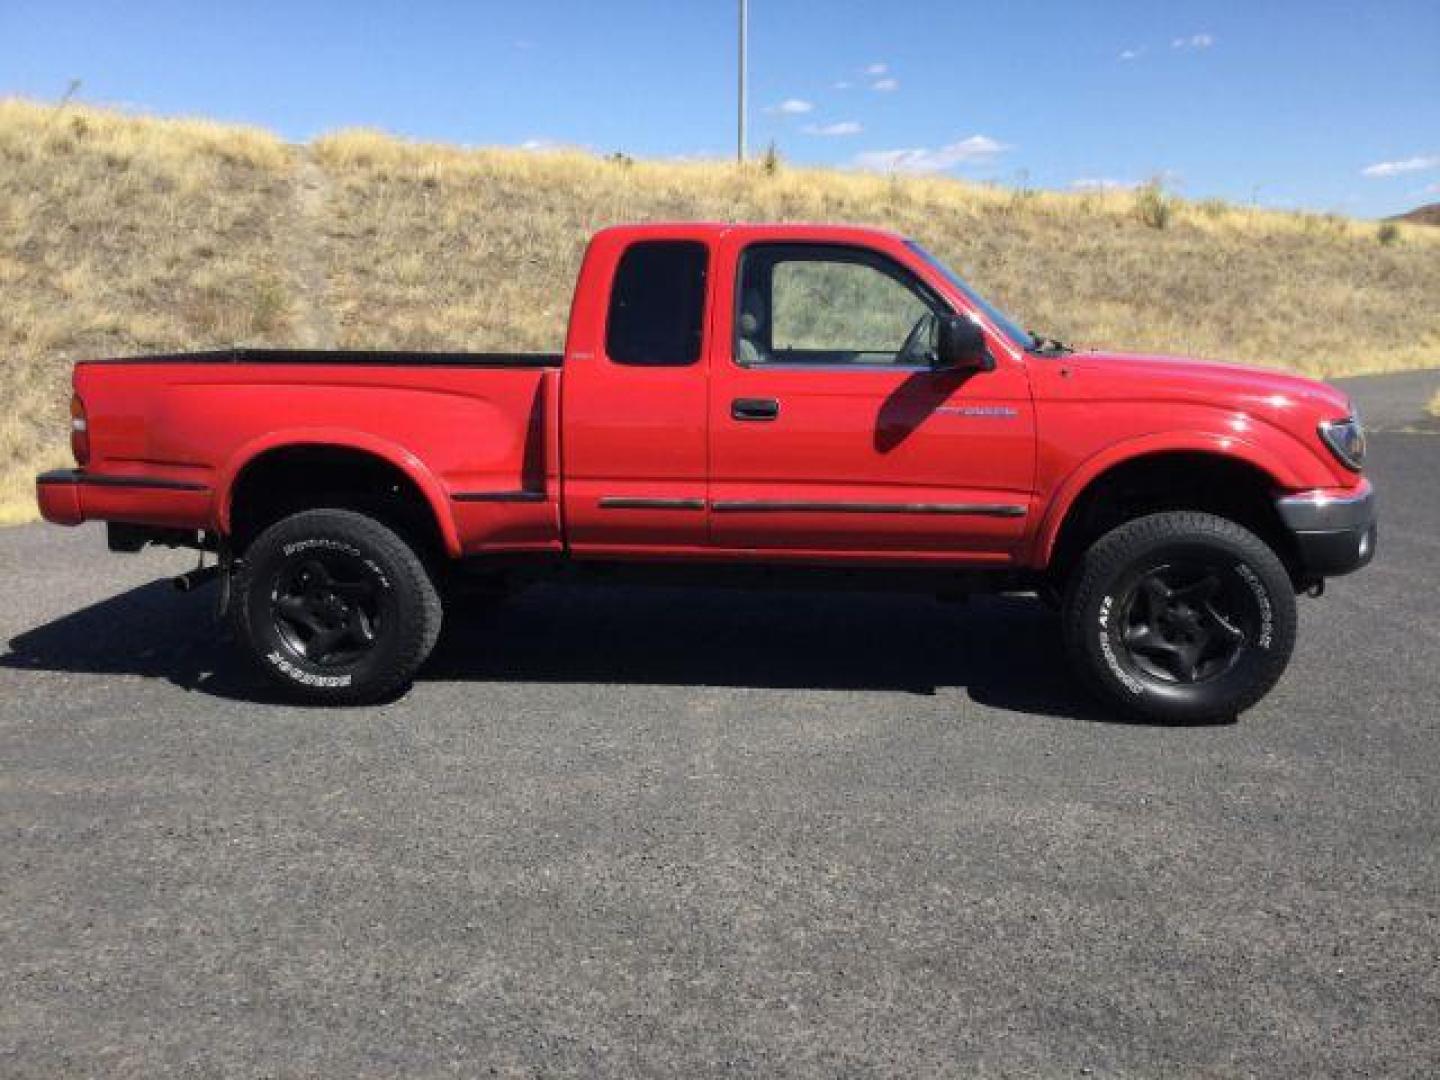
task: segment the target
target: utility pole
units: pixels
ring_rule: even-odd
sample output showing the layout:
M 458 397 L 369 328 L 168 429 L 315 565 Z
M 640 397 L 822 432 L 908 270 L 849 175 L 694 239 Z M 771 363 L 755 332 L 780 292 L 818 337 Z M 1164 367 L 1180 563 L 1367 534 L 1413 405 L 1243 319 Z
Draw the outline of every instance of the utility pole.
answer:
M 738 112 L 737 159 L 741 164 L 746 160 L 747 154 L 747 46 L 748 24 L 748 0 L 739 0 Z

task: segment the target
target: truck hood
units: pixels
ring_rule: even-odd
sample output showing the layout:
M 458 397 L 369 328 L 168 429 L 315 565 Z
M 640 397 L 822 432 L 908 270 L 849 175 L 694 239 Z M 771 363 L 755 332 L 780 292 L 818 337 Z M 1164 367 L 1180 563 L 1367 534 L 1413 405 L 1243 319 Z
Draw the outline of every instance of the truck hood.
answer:
M 1096 396 L 1134 400 L 1202 401 L 1265 414 L 1275 417 L 1303 415 L 1307 423 L 1316 418 L 1333 419 L 1346 416 L 1352 407 L 1345 393 L 1316 379 L 1256 366 L 1163 355 L 1136 354 L 1095 350 L 1076 353 L 1062 359 L 1080 372 L 1093 372 L 1095 386 L 1106 388 Z

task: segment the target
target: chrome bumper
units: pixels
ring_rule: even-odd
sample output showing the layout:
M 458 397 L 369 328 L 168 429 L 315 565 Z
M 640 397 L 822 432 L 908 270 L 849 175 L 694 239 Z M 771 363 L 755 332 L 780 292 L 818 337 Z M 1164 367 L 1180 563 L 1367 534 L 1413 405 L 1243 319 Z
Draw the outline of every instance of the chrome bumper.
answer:
M 1375 490 L 1366 479 L 1354 492 L 1310 491 L 1287 496 L 1275 500 L 1280 518 L 1295 538 L 1301 568 L 1309 574 L 1321 577 L 1341 575 L 1363 567 L 1373 558 L 1378 535 Z

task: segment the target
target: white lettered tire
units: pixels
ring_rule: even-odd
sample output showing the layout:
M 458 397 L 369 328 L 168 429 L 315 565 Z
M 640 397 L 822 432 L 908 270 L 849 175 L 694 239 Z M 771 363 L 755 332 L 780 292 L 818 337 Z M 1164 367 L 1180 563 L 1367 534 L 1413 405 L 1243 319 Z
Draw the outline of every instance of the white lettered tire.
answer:
M 1233 718 L 1260 700 L 1282 676 L 1293 650 L 1297 618 L 1294 589 L 1282 561 L 1260 537 L 1233 521 L 1203 512 L 1177 511 L 1144 516 L 1118 527 L 1097 540 L 1081 559 L 1069 580 L 1062 611 L 1067 651 L 1078 672 L 1103 700 L 1131 717 L 1162 723 L 1194 723 Z
M 231 612 L 237 636 L 266 674 L 293 697 L 314 703 L 344 705 L 365 703 L 384 698 L 408 684 L 431 653 L 441 628 L 442 608 L 435 586 L 416 552 L 395 532 L 377 520 L 353 511 L 325 509 L 297 513 L 270 526 L 247 548 L 236 576 Z

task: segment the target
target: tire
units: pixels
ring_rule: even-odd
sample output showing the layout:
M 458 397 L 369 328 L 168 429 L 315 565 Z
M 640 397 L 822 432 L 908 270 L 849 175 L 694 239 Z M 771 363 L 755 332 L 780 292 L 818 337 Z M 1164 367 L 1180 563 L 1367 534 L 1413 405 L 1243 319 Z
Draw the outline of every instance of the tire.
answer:
M 382 699 L 408 684 L 432 651 L 441 629 L 442 607 L 435 585 L 415 551 L 390 528 L 360 513 L 329 509 L 301 512 L 277 522 L 262 533 L 248 549 L 236 575 L 231 612 L 237 635 L 263 671 L 292 697 L 311 703 L 338 705 L 362 704 Z
M 1166 512 L 1135 519 L 1104 535 L 1082 556 L 1068 583 L 1062 611 L 1066 649 L 1079 674 L 1101 699 L 1133 718 L 1171 725 L 1232 719 L 1261 699 L 1282 676 L 1293 650 L 1298 616 L 1291 579 L 1276 553 L 1256 535 L 1230 520 L 1199 512 Z

